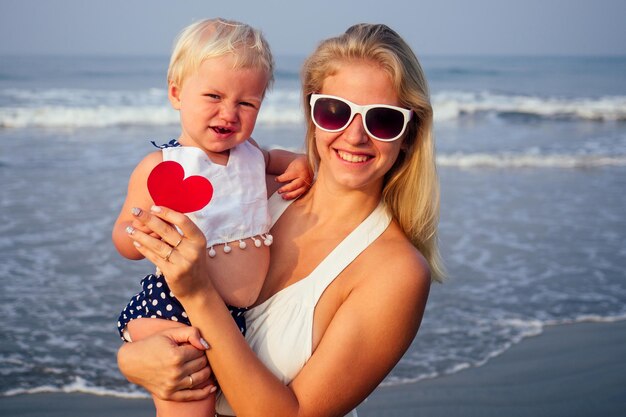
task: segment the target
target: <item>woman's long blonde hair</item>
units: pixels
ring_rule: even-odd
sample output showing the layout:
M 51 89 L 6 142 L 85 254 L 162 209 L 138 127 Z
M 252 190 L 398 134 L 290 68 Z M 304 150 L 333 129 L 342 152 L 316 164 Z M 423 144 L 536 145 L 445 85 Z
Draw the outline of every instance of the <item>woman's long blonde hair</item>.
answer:
M 306 145 L 310 163 L 317 170 L 320 158 L 315 145 L 315 128 L 311 118 L 309 99 L 311 94 L 320 92 L 325 79 L 336 72 L 341 65 L 356 61 L 373 62 L 388 73 L 394 85 L 402 107 L 412 109 L 415 114 L 407 128 L 400 153 L 395 163 L 385 176 L 383 186 L 382 197 L 402 229 L 415 247 L 422 253 L 429 263 L 432 279 L 440 281 L 445 275 L 438 248 L 437 230 L 439 219 L 439 184 L 435 163 L 434 139 L 432 134 L 433 114 L 427 83 L 419 61 L 409 46 L 395 31 L 383 24 L 359 24 L 351 27 L 341 36 L 324 40 L 305 62 L 302 71 L 304 107 L 307 123 Z

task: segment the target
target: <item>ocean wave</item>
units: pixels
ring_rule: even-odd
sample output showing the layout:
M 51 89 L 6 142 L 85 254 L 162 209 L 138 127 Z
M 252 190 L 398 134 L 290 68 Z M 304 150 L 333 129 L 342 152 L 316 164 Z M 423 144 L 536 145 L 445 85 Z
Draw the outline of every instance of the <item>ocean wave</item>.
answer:
M 105 127 L 131 125 L 167 125 L 179 123 L 178 114 L 164 106 L 151 106 L 139 107 L 119 106 L 115 107 L 107 106 L 101 106 L 90 108 L 80 108 L 60 106 L 50 106 L 52 107 L 28 108 L 16 108 L 12 109 L 0 108 L 0 127 L 7 128 L 24 128 L 28 127 L 49 128 Z
M 44 385 L 31 388 L 20 388 L 12 389 L 1 394 L 0 396 L 9 396 L 44 393 L 81 393 L 102 396 L 110 396 L 129 399 L 149 398 L 149 395 L 144 392 L 137 391 L 135 392 L 125 392 L 92 385 L 86 380 L 80 377 L 75 377 L 74 381 L 68 384 L 61 386 Z
M 26 89 L 11 88 L 0 90 L 0 103 L 17 104 L 15 108 L 33 108 L 57 106 L 66 107 L 86 108 L 102 106 L 119 106 L 130 105 L 134 106 L 167 104 L 167 93 L 166 89 L 152 88 L 137 90 L 107 90 L 72 88 Z
M 40 91 L 24 89 L 9 89 L 0 91 L 0 103 L 11 103 L 11 106 L 0 105 L 0 128 L 64 128 L 103 127 L 137 125 L 176 125 L 180 122 L 178 112 L 172 109 L 168 101 L 166 91 L 158 89 L 150 89 L 138 91 L 115 91 L 72 89 L 51 89 Z M 262 124 L 292 124 L 301 123 L 303 119 L 299 92 L 290 90 L 283 91 L 277 90 L 269 94 L 259 114 L 257 121 Z
M 606 316 L 598 315 L 580 315 L 576 317 L 571 319 L 549 320 L 545 322 L 545 325 L 553 326 L 556 325 L 562 325 L 582 323 L 612 323 L 626 320 L 626 312 L 621 314 L 611 315 Z
M 94 127 L 99 128 L 117 126 L 145 125 L 152 126 L 175 125 L 179 124 L 179 114 L 167 105 L 157 106 L 100 106 L 89 108 L 82 108 L 59 106 L 32 108 L 16 108 L 12 109 L 0 108 L 0 128 L 25 128 L 29 127 L 44 128 L 75 128 Z M 273 106 L 264 106 L 257 119 L 257 123 L 269 125 L 296 124 L 302 122 L 303 118 L 300 110 L 280 108 Z
M 454 91 L 444 91 L 433 95 L 432 99 L 433 103 L 435 120 L 440 121 L 451 120 L 483 113 L 494 113 L 500 115 L 523 115 L 541 118 L 577 119 L 595 121 L 626 121 L 626 96 L 611 96 L 595 98 L 561 98 L 530 96 L 498 94 L 489 92 L 482 92 L 478 93 Z
M 460 66 L 453 66 L 449 67 L 432 69 L 428 74 L 430 80 L 448 80 L 452 77 L 465 77 L 469 76 L 486 77 L 492 77 L 499 76 L 503 74 L 501 70 L 482 68 L 476 68 Z
M 178 123 L 178 114 L 169 107 L 166 90 L 152 88 L 138 91 L 128 90 L 116 91 L 81 89 L 6 89 L 0 91 L 0 128 L 14 128 L 37 127 L 41 128 L 78 127 L 103 127 L 123 125 L 166 125 Z M 626 121 L 626 96 L 614 96 L 595 98 L 557 98 L 499 94 L 487 92 L 475 93 L 456 91 L 444 91 L 433 95 L 434 116 L 437 123 L 486 114 L 494 114 L 501 117 L 519 116 L 536 118 L 586 120 L 599 122 Z M 304 122 L 299 90 L 285 89 L 270 92 L 259 114 L 258 123 L 275 124 L 298 124 Z
M 449 154 L 442 154 L 437 156 L 437 162 L 439 166 L 464 168 L 589 168 L 609 166 L 626 166 L 626 155 L 588 155 L 558 154 L 518 153 L 501 153 L 497 154 L 481 153 L 453 153 Z

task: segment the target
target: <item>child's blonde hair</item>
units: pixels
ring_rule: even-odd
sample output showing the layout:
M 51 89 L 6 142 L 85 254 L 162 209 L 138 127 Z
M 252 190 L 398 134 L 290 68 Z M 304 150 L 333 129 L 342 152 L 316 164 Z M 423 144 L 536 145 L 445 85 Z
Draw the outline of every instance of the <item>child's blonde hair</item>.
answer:
M 266 91 L 270 88 L 273 82 L 274 62 L 269 45 L 260 30 L 240 22 L 219 18 L 203 20 L 190 25 L 183 29 L 177 37 L 171 57 L 167 75 L 168 83 L 172 83 L 182 86 L 184 80 L 200 66 L 206 59 L 219 57 L 232 53 L 236 59 L 233 69 L 251 68 L 265 71 L 268 76 Z

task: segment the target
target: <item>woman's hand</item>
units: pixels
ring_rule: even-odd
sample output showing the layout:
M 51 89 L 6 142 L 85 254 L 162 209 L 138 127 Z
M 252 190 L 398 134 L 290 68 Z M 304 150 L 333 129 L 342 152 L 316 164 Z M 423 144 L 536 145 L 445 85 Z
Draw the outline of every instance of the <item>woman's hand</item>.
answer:
M 149 212 L 136 208 L 131 209 L 136 222 L 154 233 L 158 237 L 142 232 L 139 228 L 129 227 L 127 231 L 134 245 L 141 254 L 157 266 L 164 275 L 170 288 L 177 298 L 182 299 L 212 287 L 208 278 L 206 260 L 206 237 L 190 219 L 183 214 L 164 207 L 153 206 Z
M 205 353 L 208 348 L 207 342 L 202 339 L 198 330 L 192 327 L 184 327 L 161 332 L 140 341 L 125 344 L 118 350 L 118 366 L 123 375 L 130 381 L 141 386 L 160 399 L 175 401 L 192 401 L 205 399 L 217 389 L 211 381 L 211 373 Z

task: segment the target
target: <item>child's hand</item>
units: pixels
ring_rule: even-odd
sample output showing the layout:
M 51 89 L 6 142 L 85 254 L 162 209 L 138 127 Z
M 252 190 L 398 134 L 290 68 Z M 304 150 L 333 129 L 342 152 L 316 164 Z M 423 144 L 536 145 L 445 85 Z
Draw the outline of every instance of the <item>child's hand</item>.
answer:
M 289 200 L 297 198 L 306 193 L 311 186 L 313 179 L 313 173 L 305 156 L 299 156 L 290 163 L 284 173 L 276 177 L 276 182 L 287 183 L 278 189 L 277 192 L 281 195 L 283 199 Z

